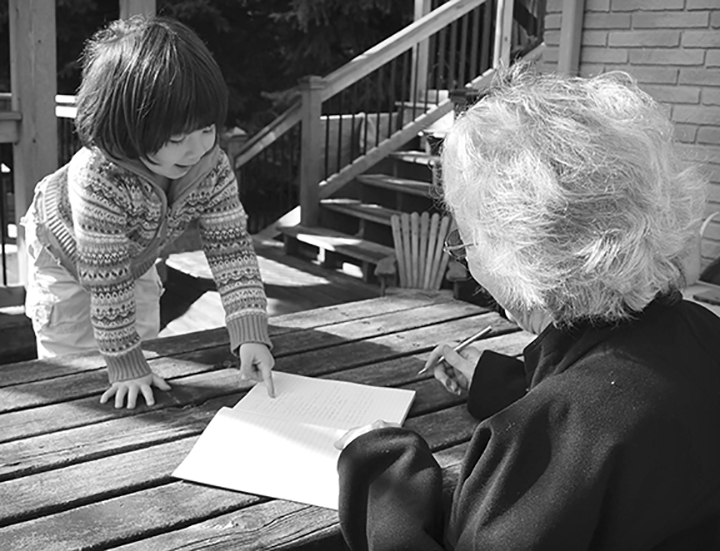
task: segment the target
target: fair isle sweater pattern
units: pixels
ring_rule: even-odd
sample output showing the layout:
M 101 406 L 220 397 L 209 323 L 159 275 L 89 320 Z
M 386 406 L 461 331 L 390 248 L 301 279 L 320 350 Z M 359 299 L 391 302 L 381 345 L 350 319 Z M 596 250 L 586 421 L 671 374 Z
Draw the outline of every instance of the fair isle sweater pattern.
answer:
M 233 353 L 244 342 L 260 342 L 270 346 L 267 318 L 267 301 L 251 238 L 246 229 L 247 216 L 239 199 L 237 182 L 226 155 L 217 146 L 207 154 L 189 174 L 173 182 L 167 196 L 155 182 L 153 174 L 140 163 L 113 161 L 97 150 L 82 149 L 63 167 L 42 181 L 42 204 L 39 209 L 40 238 L 65 268 L 69 270 L 91 294 L 91 318 L 98 347 L 107 363 L 110 382 L 141 377 L 151 372 L 140 346 L 140 338 L 135 328 L 134 281 L 152 266 L 162 249 L 178 237 L 197 219 L 202 246 L 220 295 Z

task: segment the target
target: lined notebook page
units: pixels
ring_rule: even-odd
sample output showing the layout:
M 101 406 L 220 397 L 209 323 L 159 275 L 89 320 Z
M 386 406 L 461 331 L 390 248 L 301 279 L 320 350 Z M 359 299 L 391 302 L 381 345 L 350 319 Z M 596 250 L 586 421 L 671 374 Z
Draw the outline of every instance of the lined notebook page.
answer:
M 379 387 L 326 379 L 318 379 L 281 372 L 274 372 L 276 399 L 269 399 L 264 384 L 258 384 L 241 400 L 233 407 L 234 411 L 246 411 L 276 417 L 285 418 L 294 422 L 316 424 L 329 427 L 347 429 L 368 424 L 380 419 L 399 423 L 403 422 L 414 397 L 414 392 L 402 389 Z
M 213 418 L 188 455 L 173 473 L 174 477 L 219 487 L 337 509 L 339 488 L 336 466 L 340 452 L 333 445 L 348 429 L 383 419 L 390 422 L 403 423 L 414 397 L 415 391 L 378 387 L 298 376 L 275 371 L 274 378 L 277 397 L 270 400 L 263 384 L 256 385 L 234 408 L 222 408 Z
M 217 413 L 187 457 L 173 473 L 175 477 L 219 487 L 337 509 L 339 488 L 336 467 L 340 451 L 334 448 L 334 443 L 345 431 L 304 424 L 290 424 L 278 419 L 246 412 L 239 414 L 228 408 L 223 408 Z

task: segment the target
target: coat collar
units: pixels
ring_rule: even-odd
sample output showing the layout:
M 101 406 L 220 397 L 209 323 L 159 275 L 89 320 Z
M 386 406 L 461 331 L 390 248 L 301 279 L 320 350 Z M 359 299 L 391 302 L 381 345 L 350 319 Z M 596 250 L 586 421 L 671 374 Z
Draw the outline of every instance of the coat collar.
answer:
M 619 333 L 624 333 L 632 329 L 652 322 L 682 300 L 682 294 L 677 290 L 672 290 L 667 293 L 658 295 L 645 309 L 629 320 L 619 323 L 599 323 L 590 321 L 579 323 L 568 329 L 560 329 L 551 324 L 534 340 L 523 351 L 527 381 L 530 389 L 548 377 L 564 371 L 597 346 Z

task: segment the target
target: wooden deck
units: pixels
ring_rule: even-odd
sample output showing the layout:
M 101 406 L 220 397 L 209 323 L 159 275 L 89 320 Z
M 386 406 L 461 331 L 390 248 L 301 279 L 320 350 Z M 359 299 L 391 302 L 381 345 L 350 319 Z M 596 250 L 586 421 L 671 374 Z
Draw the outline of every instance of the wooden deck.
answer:
M 313 265 L 308 262 L 285 254 L 280 243 L 275 241 L 256 239 L 256 250 L 268 300 L 268 314 L 273 316 L 376 297 L 380 294 L 379 288 L 365 283 L 352 276 Z M 224 326 L 224 312 L 207 264 L 201 251 L 174 253 L 167 261 L 168 269 L 165 292 L 161 301 L 161 337 L 183 334 L 196 331 Z M 25 317 L 21 308 L 0 311 L 0 364 L 36 358 L 34 337 L 29 320 Z
M 118 549 L 125 551 L 167 551 L 206 549 L 336 551 L 344 548 L 335 510 L 249 493 L 255 490 L 235 491 L 175 479 L 172 474 L 222 407 L 233 407 L 253 384 L 241 381 L 230 353 L 225 328 L 157 340 L 147 345 L 152 369 L 170 382 L 172 392 L 156 392 L 156 406 L 126 410 L 98 403 L 106 383 L 101 360 L 96 353 L 72 356 L 54 362 L 32 361 L 4 366 L 0 383 L 0 458 L 0 523 L 0 548 L 4 551 L 50 551 Z M 488 309 L 453 299 L 449 292 L 409 291 L 378 298 L 271 317 L 270 328 L 276 360 L 275 371 L 415 391 L 416 395 L 405 426 L 426 438 L 451 487 L 477 422 L 467 411 L 463 397 L 446 392 L 429 373 L 417 373 L 436 344 L 476 332 L 478 327 L 493 326 L 493 333 L 476 345 L 503 354 L 518 354 L 532 337 Z M 314 464 L 334 471 L 334 450 Z M 234 441 L 231 447 L 244 455 L 254 444 Z M 219 458 L 234 462 L 234 450 Z

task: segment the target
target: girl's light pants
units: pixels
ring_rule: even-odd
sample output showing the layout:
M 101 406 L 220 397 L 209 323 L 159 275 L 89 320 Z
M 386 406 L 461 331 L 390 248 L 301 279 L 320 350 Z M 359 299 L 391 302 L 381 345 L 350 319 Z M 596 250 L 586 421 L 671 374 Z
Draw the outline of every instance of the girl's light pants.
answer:
M 90 318 L 90 293 L 78 283 L 72 275 L 56 261 L 48 250 L 36 238 L 34 223 L 25 218 L 24 222 L 28 256 L 28 280 L 26 290 L 25 313 L 31 319 L 36 339 L 38 358 L 45 358 L 84 351 L 98 350 Z M 135 281 L 136 317 L 136 330 L 143 341 L 157 337 L 160 329 L 160 297 L 162 293 L 162 283 L 154 266 Z

